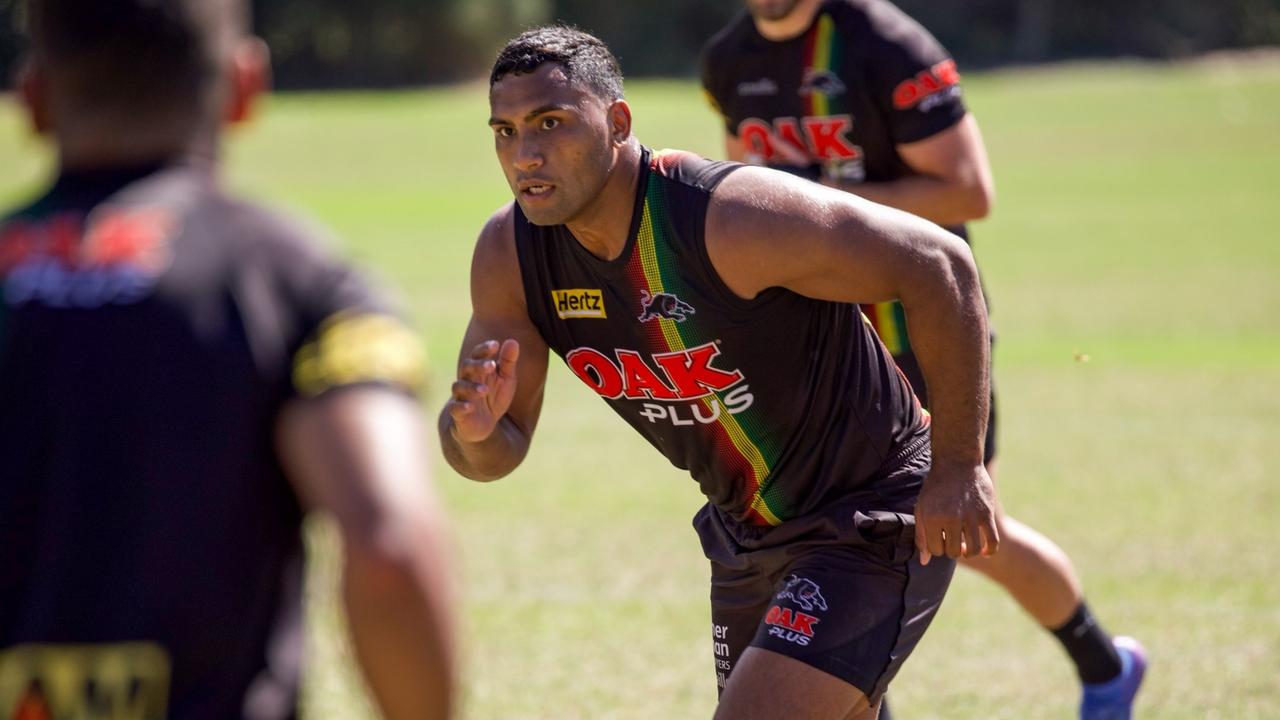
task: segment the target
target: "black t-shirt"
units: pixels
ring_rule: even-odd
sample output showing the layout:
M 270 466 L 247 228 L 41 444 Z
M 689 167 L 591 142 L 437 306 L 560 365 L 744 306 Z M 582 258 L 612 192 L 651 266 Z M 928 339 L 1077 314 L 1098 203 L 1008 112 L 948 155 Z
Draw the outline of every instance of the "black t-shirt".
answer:
M 761 37 L 750 15 L 744 11 L 707 43 L 702 52 L 702 83 L 712 105 L 723 117 L 727 133 L 743 141 L 748 163 L 768 165 L 816 180 L 823 177 L 844 182 L 888 182 L 913 174 L 898 152 L 896 146 L 923 140 L 956 125 L 965 115 L 956 63 L 927 31 L 887 0 L 824 0 L 810 27 L 798 37 L 779 42 Z M 903 308 L 895 301 L 862 306 L 864 312 L 894 356 L 912 353 Z M 810 161 L 804 165 L 789 164 L 788 157 L 797 154 L 780 152 L 774 143 L 786 143 Z M 946 228 L 967 240 L 969 235 L 962 225 Z
M 810 159 L 810 166 L 793 169 L 816 178 L 820 175 L 847 181 L 890 181 L 911 173 L 894 146 L 923 140 L 956 124 L 965 114 L 955 62 L 928 32 L 886 0 L 825 0 L 810 27 L 796 38 L 776 43 L 760 35 L 750 15 L 744 12 L 709 41 L 702 52 L 702 82 L 712 104 L 723 117 L 727 132 L 743 141 L 750 163 L 784 165 L 783 155 L 773 145 L 785 141 Z
M 276 414 L 289 399 L 370 381 L 412 389 L 422 369 L 422 347 L 358 276 L 312 243 L 312 232 L 219 192 L 210 172 L 182 166 L 65 174 L 42 199 L 0 220 L 0 678 L 0 717 L 89 717 L 77 709 L 112 702 L 131 704 L 137 718 L 281 718 L 294 716 L 300 640 L 301 508 L 279 465 L 273 442 Z
M 530 318 L 548 344 L 578 376 L 677 467 L 687 469 L 740 543 L 754 546 L 773 527 L 814 512 L 859 490 L 901 495 L 912 492 L 892 471 L 928 453 L 928 421 L 905 380 L 854 305 L 811 299 L 777 287 L 748 302 L 724 285 L 705 251 L 705 221 L 708 202 L 718 182 L 740 164 L 708 162 L 689 153 L 670 151 L 652 155 L 644 152 L 631 231 L 620 257 L 602 262 L 582 247 L 564 226 L 534 226 L 516 209 L 515 239 Z

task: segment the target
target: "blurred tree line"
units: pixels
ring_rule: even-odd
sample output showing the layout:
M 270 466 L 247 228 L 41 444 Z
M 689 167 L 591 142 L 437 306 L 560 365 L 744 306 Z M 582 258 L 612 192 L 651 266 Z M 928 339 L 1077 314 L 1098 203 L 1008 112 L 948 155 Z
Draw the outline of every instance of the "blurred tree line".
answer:
M 271 44 L 279 88 L 380 87 L 450 82 L 483 76 L 494 54 L 505 39 L 527 26 L 561 19 L 601 35 L 617 53 L 628 75 L 694 75 L 697 52 L 703 41 L 743 7 L 739 0 L 443 0 L 256 0 L 253 13 L 255 30 Z M 928 27 L 968 68 L 1072 58 L 1132 56 L 1156 58 L 1183 57 L 1217 49 L 1280 44 L 1280 0 L 897 0 L 898 4 Z M 0 0 L 0 75 L 7 80 L 22 49 L 20 0 Z

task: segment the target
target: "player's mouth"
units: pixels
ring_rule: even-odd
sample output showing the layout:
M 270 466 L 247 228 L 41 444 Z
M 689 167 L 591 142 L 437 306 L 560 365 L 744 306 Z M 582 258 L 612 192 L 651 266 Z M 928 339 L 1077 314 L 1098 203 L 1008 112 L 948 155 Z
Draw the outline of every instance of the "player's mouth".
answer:
M 521 181 L 518 185 L 519 194 L 522 199 L 537 199 L 544 198 L 551 194 L 556 187 L 550 183 L 534 180 L 532 181 Z

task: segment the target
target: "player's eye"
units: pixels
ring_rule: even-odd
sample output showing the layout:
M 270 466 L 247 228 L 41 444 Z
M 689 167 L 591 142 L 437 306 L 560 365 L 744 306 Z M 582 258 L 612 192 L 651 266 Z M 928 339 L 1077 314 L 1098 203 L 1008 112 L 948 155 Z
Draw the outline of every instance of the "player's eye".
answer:
M 494 127 L 494 131 L 497 136 L 503 138 L 513 137 L 514 131 L 510 126 L 498 126 Z
M 540 126 L 542 130 L 551 130 L 558 126 L 561 122 L 558 118 L 550 117 L 546 117 L 541 120 Z

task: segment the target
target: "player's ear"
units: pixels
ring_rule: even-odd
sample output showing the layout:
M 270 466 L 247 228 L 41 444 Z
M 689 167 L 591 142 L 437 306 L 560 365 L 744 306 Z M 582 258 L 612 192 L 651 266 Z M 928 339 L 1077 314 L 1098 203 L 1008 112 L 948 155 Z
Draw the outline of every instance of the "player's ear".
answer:
M 249 37 L 240 42 L 232 54 L 228 80 L 230 84 L 230 91 L 224 119 L 229 124 L 237 124 L 249 120 L 252 116 L 256 101 L 262 94 L 269 90 L 271 85 L 270 52 L 265 42 L 255 37 Z
M 630 139 L 632 130 L 632 117 L 628 103 L 623 99 L 617 99 L 608 107 L 608 115 L 612 139 L 615 144 L 622 144 Z
M 32 129 L 39 135 L 48 134 L 52 129 L 52 120 L 50 116 L 46 77 L 34 60 L 29 55 L 19 63 L 15 72 L 13 86 L 17 89 L 26 108 Z

